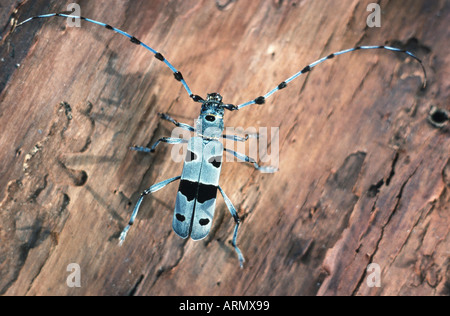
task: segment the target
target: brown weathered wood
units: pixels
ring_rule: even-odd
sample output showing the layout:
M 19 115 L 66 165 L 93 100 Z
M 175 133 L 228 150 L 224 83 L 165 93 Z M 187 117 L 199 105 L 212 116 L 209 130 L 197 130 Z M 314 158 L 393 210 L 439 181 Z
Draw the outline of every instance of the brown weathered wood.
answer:
M 212 232 L 204 241 L 182 240 L 172 232 L 171 223 L 177 185 L 173 184 L 146 200 L 123 248 L 116 244 L 140 193 L 154 183 L 180 174 L 182 165 L 170 161 L 171 146 L 162 144 L 152 156 L 129 151 L 129 145 L 149 145 L 162 135 L 169 136 L 174 126 L 157 118 L 157 113 L 164 112 L 191 125 L 200 107 L 191 101 L 169 71 L 145 50 L 100 27 L 84 23 L 81 29 L 66 27 L 64 19 L 36 21 L 11 34 L 8 24 L 19 1 L 7 1 L 8 15 L 0 15 L 2 26 L 2 80 L 7 83 L 0 96 L 0 294 L 12 295 L 449 295 L 449 256 L 450 142 L 448 125 L 439 130 L 426 120 L 431 106 L 449 111 L 449 1 L 381 1 L 382 28 L 367 28 L 367 1 L 233 1 L 219 9 L 226 1 L 153 1 L 80 1 L 83 15 L 122 28 L 163 53 L 183 74 L 194 93 L 221 92 L 225 102 L 238 104 L 260 95 L 311 62 L 334 51 L 360 45 L 390 44 L 411 49 L 423 60 L 428 72 L 428 88 L 420 92 L 421 68 L 411 59 L 386 51 L 364 51 L 342 56 L 321 65 L 260 106 L 253 106 L 226 115 L 226 126 L 259 127 L 279 127 L 280 171 L 274 175 L 261 174 L 243 163 L 225 163 L 220 184 L 234 203 L 243 219 L 238 241 L 247 261 L 241 270 L 230 242 L 234 224 L 220 196 Z M 19 6 L 17 20 L 52 11 L 64 11 L 65 7 L 53 1 L 32 1 Z M 373 262 L 381 267 L 381 288 L 368 288 L 366 267 Z M 67 287 L 67 265 L 77 262 L 81 268 L 81 288 Z

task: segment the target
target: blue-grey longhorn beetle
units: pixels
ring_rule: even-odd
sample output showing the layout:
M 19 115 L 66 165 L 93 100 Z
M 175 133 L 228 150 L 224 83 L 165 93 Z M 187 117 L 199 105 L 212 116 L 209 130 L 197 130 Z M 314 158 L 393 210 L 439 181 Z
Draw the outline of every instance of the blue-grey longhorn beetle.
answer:
M 99 25 L 129 38 L 132 43 L 142 46 L 154 54 L 155 58 L 165 63 L 173 73 L 176 80 L 181 82 L 190 97 L 194 101 L 202 104 L 200 114 L 195 127 L 178 122 L 167 115 L 161 114 L 161 118 L 169 121 L 176 125 L 198 135 L 189 139 L 164 137 L 160 139 L 150 148 L 134 147 L 130 149 L 142 152 L 153 152 L 160 142 L 175 144 L 187 143 L 187 154 L 184 164 L 182 175 L 157 183 L 142 193 L 134 208 L 130 221 L 119 237 L 121 245 L 124 241 L 127 234 L 136 217 L 144 196 L 155 192 L 177 180 L 181 180 L 177 195 L 172 225 L 175 232 L 182 238 L 190 237 L 195 240 L 203 239 L 208 235 L 210 230 L 215 208 L 217 189 L 220 191 L 229 210 L 236 223 L 232 240 L 232 244 L 238 256 L 241 268 L 243 266 L 244 258 L 236 243 L 239 224 L 239 217 L 233 204 L 219 185 L 219 180 L 224 150 L 232 154 L 239 159 L 253 164 L 256 169 L 266 172 L 275 172 L 277 168 L 260 166 L 252 158 L 225 148 L 218 139 L 225 138 L 236 141 L 246 141 L 250 135 L 243 137 L 223 134 L 224 126 L 223 118 L 225 110 L 235 111 L 252 104 L 264 104 L 267 98 L 276 92 L 287 87 L 290 82 L 319 64 L 336 56 L 359 50 L 382 49 L 406 54 L 419 62 L 424 74 L 423 89 L 426 85 L 426 73 L 425 68 L 421 60 L 409 51 L 403 49 L 387 46 L 359 46 L 331 54 L 308 65 L 264 95 L 237 106 L 223 103 L 221 94 L 215 93 L 208 94 L 206 100 L 199 96 L 193 94 L 182 76 L 163 55 L 131 35 L 107 24 L 79 16 L 75 16 L 62 13 L 53 13 L 32 17 L 18 24 L 20 26 L 34 19 L 47 18 L 55 16 L 82 20 Z

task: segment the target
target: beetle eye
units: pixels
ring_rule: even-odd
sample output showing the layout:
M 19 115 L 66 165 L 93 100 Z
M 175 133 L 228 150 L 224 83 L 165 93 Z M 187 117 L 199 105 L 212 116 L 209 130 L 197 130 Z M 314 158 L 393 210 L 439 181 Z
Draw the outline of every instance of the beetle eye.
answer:
M 207 115 L 205 118 L 206 120 L 210 122 L 214 122 L 215 121 L 215 117 L 211 115 Z

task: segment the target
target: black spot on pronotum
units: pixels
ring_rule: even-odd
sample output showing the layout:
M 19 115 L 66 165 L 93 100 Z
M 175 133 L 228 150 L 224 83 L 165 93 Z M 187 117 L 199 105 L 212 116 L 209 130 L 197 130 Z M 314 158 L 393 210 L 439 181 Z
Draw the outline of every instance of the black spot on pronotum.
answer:
M 430 124 L 437 128 L 442 128 L 446 126 L 450 118 L 450 116 L 449 112 L 443 109 L 439 109 L 439 108 L 433 106 L 430 111 L 428 116 L 428 120 Z
M 206 218 L 205 219 L 201 219 L 200 218 L 199 223 L 201 226 L 205 226 L 209 224 L 210 220 Z
M 184 222 L 186 218 L 181 214 L 178 213 L 175 215 L 177 220 L 181 222 Z
M 212 115 L 207 115 L 205 118 L 206 120 L 210 122 L 214 122 L 215 121 L 215 117 Z

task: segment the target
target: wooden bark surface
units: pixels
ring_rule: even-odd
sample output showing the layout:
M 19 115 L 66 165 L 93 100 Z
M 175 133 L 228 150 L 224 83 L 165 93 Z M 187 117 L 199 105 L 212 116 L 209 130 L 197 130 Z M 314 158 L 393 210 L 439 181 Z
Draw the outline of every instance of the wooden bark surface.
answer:
M 67 3 L 52 1 L 6 1 L 2 8 L 0 123 L 0 293 L 6 295 L 418 295 L 450 295 L 449 251 L 450 127 L 436 128 L 427 119 L 432 106 L 449 111 L 450 6 L 448 0 L 379 1 L 382 11 L 381 28 L 369 28 L 366 24 L 368 1 L 242 1 L 80 1 L 82 15 L 121 28 L 161 52 L 184 76 L 193 92 L 205 97 L 207 92 L 221 92 L 224 102 L 238 104 L 263 94 L 311 62 L 330 53 L 355 46 L 389 44 L 407 48 L 422 58 L 428 73 L 428 88 L 420 92 L 422 76 L 419 64 L 405 56 L 385 51 L 360 51 L 331 59 L 297 80 L 263 104 L 226 114 L 225 125 L 235 127 L 279 127 L 280 172 L 263 175 L 245 163 L 224 163 L 220 184 L 237 208 L 242 221 L 237 242 L 246 259 L 244 270 L 239 268 L 236 255 L 230 243 L 235 225 L 220 195 L 211 234 L 203 241 L 182 240 L 171 230 L 172 215 L 178 184 L 173 184 L 146 199 L 123 247 L 118 247 L 118 239 L 141 192 L 152 184 L 181 174 L 182 164 L 171 161 L 171 145 L 162 144 L 153 155 L 129 151 L 130 145 L 150 145 L 160 137 L 170 135 L 174 125 L 160 120 L 156 113 L 168 113 L 181 122 L 192 124 L 200 110 L 165 66 L 144 49 L 103 28 L 84 22 L 81 28 L 67 27 L 65 19 L 37 20 L 11 33 L 10 20 L 23 20 L 33 15 L 66 10 Z M 381 287 L 367 287 L 367 266 L 375 262 L 381 269 Z M 81 287 L 67 287 L 68 264 L 77 263 L 81 269 Z

